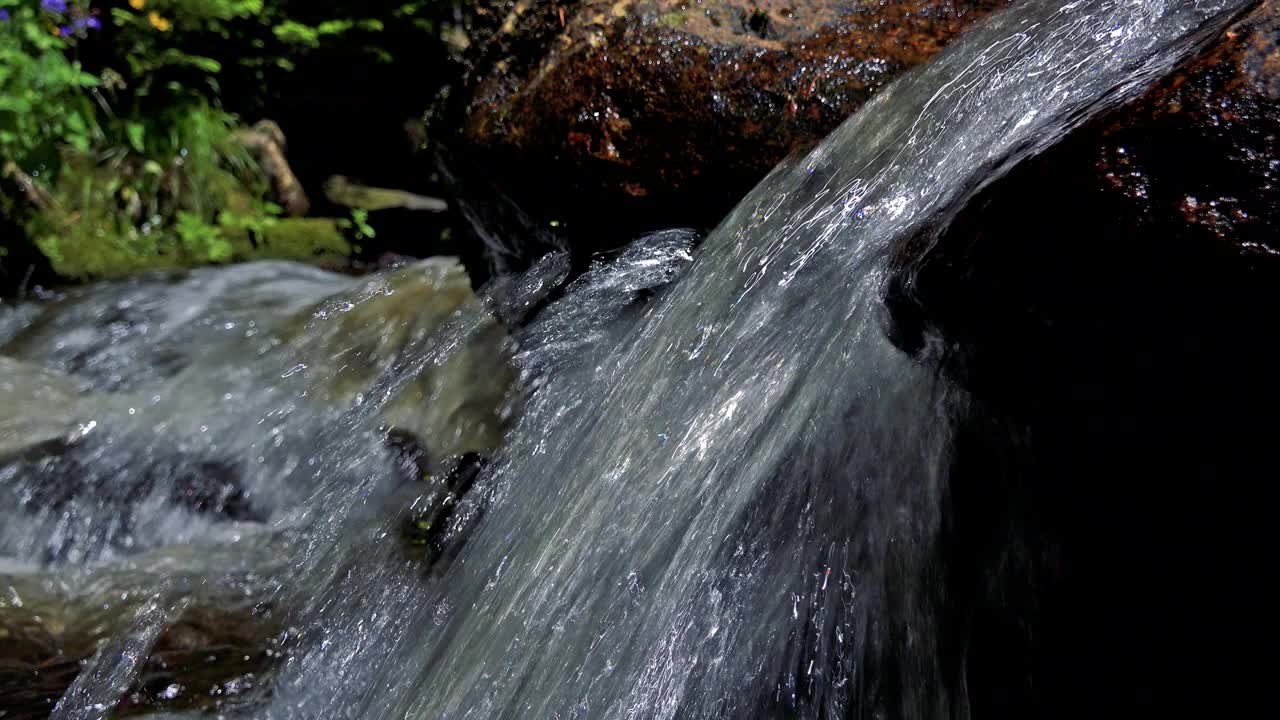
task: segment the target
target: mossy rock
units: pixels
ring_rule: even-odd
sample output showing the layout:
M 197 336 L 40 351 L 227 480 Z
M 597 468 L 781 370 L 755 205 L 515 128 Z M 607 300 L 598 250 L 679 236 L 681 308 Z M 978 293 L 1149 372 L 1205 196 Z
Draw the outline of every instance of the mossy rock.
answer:
M 199 243 L 183 243 L 167 230 L 146 235 L 135 233 L 124 235 L 106 227 L 94 228 L 77 227 L 74 232 L 63 235 L 48 234 L 37 239 L 36 245 L 49 259 L 53 270 L 63 277 L 75 279 L 116 279 L 150 271 L 193 267 L 202 265 L 267 259 L 303 261 L 328 267 L 343 267 L 354 249 L 344 236 L 338 220 L 333 218 L 287 218 L 267 220 L 256 234 L 243 227 L 210 226 L 211 235 Z
M 505 408 L 514 379 L 510 364 L 511 345 L 505 329 L 474 295 L 468 275 L 457 258 L 438 257 L 410 264 L 392 272 L 374 275 L 350 292 L 328 299 L 321 308 L 300 313 L 284 337 L 297 345 L 297 357 L 314 369 L 314 386 L 307 395 L 314 401 L 333 406 L 351 406 L 407 357 L 415 353 L 432 352 L 436 342 L 457 342 L 440 362 L 428 364 L 382 408 L 381 416 L 388 425 L 423 439 L 437 457 L 475 452 L 489 453 L 500 445 L 507 415 Z M 467 331 L 453 337 L 446 325 L 470 326 Z M 314 322 L 315 316 L 327 315 L 326 322 Z
M 131 238 L 103 230 L 100 234 L 74 233 L 60 236 L 49 233 L 36 238 L 35 245 L 49 259 L 52 269 L 60 276 L 73 279 L 113 279 L 148 271 L 178 268 L 184 264 L 176 246 L 166 239 L 141 236 Z
M 223 228 L 224 234 L 232 244 L 234 249 L 231 259 L 235 261 L 262 260 L 292 260 L 330 265 L 344 264 L 353 251 L 353 247 L 344 236 L 338 220 L 331 218 L 288 218 L 275 220 L 267 224 L 256 238 L 246 230 L 238 228 Z
M 120 718 L 157 712 L 216 710 L 234 702 L 272 672 L 283 656 L 283 626 L 270 610 L 252 606 L 218 607 L 196 605 L 182 612 L 160 635 L 113 714 Z M 80 673 L 84 664 L 103 643 L 126 627 L 139 601 L 117 601 L 119 594 L 95 598 L 63 599 L 45 596 L 20 606 L 0 601 L 0 718 L 45 718 Z

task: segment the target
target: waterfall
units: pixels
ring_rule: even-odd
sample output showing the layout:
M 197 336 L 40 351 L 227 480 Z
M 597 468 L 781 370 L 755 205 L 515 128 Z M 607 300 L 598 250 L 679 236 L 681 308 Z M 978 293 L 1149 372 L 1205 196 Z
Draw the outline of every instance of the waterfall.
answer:
M 576 279 L 549 307 L 530 311 L 568 272 L 564 256 L 551 255 L 526 275 L 495 282 L 475 303 L 457 303 L 424 329 L 353 355 L 347 318 L 387 296 L 388 282 L 299 277 L 266 286 L 275 305 L 249 302 L 208 316 L 233 325 L 251 317 L 274 337 L 244 368 L 226 343 L 175 375 L 162 372 L 171 355 L 147 360 L 156 371 L 134 381 L 102 359 L 114 399 L 90 399 L 95 426 L 79 425 L 84 441 L 114 427 L 113 440 L 83 462 L 139 461 L 160 455 L 152 418 L 141 422 L 124 409 L 145 405 L 170 436 L 185 437 L 183 452 L 202 461 L 234 449 L 251 496 L 273 499 L 230 531 L 198 528 L 179 538 L 221 548 L 141 563 L 123 547 L 118 559 L 155 575 L 149 586 L 212 596 L 228 588 L 288 613 L 287 655 L 263 690 L 223 709 L 225 715 L 267 718 L 461 718 L 946 717 L 967 715 L 962 668 L 950 660 L 939 610 L 946 596 L 939 536 L 944 519 L 953 425 L 968 400 L 932 363 L 942 339 L 909 356 L 890 342 L 883 296 L 892 272 L 911 272 L 900 243 L 937 233 L 975 192 L 1093 115 L 1130 98 L 1225 25 L 1244 0 L 1081 0 L 1022 3 L 971 30 L 934 61 L 895 82 L 809 154 L 779 166 L 697 249 L 683 232 L 658 233 Z M 391 509 L 413 493 L 390 479 L 395 460 L 378 442 L 379 415 L 424 371 L 438 371 L 493 325 L 493 315 L 519 325 L 513 359 L 526 391 L 499 451 L 452 516 L 450 554 L 428 577 L 398 552 Z M 52 558 L 100 556 L 115 539 L 135 536 L 108 522 L 84 525 L 96 544 L 76 545 L 52 516 L 24 525 L 24 537 L 43 537 L 40 548 L 0 530 L 0 550 L 30 559 L 52 546 Z M 331 379 L 384 356 L 341 412 L 307 409 L 318 375 Z M 100 717 L 101 696 L 83 681 L 74 689 L 96 705 L 59 708 L 60 717 Z M 309 307 L 307 325 L 293 335 L 275 329 L 290 312 Z M 131 400 L 146 379 L 167 383 Z M 54 331 L 64 348 L 76 331 Z

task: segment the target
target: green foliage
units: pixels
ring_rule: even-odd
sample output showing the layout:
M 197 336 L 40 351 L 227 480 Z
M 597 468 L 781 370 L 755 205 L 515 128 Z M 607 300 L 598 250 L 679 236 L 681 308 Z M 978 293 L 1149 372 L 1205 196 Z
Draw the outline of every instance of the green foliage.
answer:
M 263 199 L 265 184 L 245 151 L 235 140 L 231 116 L 212 109 L 194 107 L 181 118 L 168 118 L 171 134 L 154 134 L 146 155 L 119 149 L 105 160 L 68 151 L 64 156 L 64 169 L 51 194 L 58 200 L 52 208 L 35 216 L 29 225 L 36 243 L 58 273 L 72 278 L 115 277 L 147 270 L 264 258 L 316 260 L 343 258 L 352 251 L 331 219 L 301 220 L 280 218 L 280 207 Z M 167 165 L 151 157 L 169 157 Z
M 129 141 L 100 153 L 82 152 L 70 147 L 62 148 L 59 176 L 50 188 L 51 205 L 30 217 L 26 227 L 57 272 L 70 277 L 112 276 L 153 268 L 226 261 L 231 258 L 230 246 L 221 236 L 216 219 L 229 205 L 254 216 L 269 214 L 270 208 L 254 201 L 253 191 L 266 187 L 246 152 L 234 139 L 234 120 L 230 115 L 206 106 L 190 103 L 178 113 L 157 115 L 150 127 L 134 120 L 120 124 Z
M 224 262 L 231 259 L 234 250 L 230 242 L 226 240 L 218 227 L 208 223 L 198 214 L 180 210 L 176 215 L 176 221 L 172 227 L 182 247 L 187 251 L 211 262 Z
M 311 49 L 319 48 L 323 40 L 329 37 L 338 37 L 356 28 L 370 32 L 378 32 L 384 29 L 383 23 L 376 19 L 367 19 L 363 20 L 333 20 L 325 21 L 313 26 L 290 20 L 286 20 L 272 27 L 273 34 L 281 41 L 290 45 L 296 45 Z
M 289 3 L 258 0 L 72 0 L 66 3 L 31 0 L 0 0 L 0 217 L 18 223 L 59 274 L 78 278 L 115 276 L 153 268 L 238 260 L 254 257 L 329 257 L 352 252 L 341 231 L 352 230 L 357 239 L 374 237 L 366 217 L 305 223 L 283 220 L 279 207 L 267 201 L 269 186 L 254 160 L 236 138 L 239 119 L 220 108 L 221 83 L 229 70 L 261 74 L 263 68 L 289 69 L 304 54 L 330 45 L 360 47 L 382 61 L 391 56 L 368 39 L 387 29 L 383 17 L 325 16 L 325 8 L 304 4 L 306 19 L 289 16 Z M 409 17 L 421 10 L 417 3 L 390 10 L 385 19 Z M 81 57 L 91 55 L 99 60 L 90 72 Z
M 369 214 L 369 210 L 361 208 L 351 209 L 351 215 L 349 220 L 342 220 L 339 225 L 343 228 L 352 230 L 357 240 L 372 239 L 376 237 L 376 231 L 368 222 Z
M 0 23 L 0 165 L 9 162 L 38 171 L 46 166 L 63 144 L 85 150 L 99 138 L 95 110 L 87 91 L 99 85 L 98 78 L 84 71 L 73 55 L 78 37 L 58 35 L 58 21 L 34 0 L 0 0 L 0 8 L 9 18 Z
M 257 257 L 338 258 L 359 250 L 350 244 L 376 237 L 365 212 L 343 219 L 287 219 L 271 199 L 271 186 L 239 137 L 245 122 L 274 116 L 272 102 L 290 107 L 290 90 L 315 103 L 315 86 L 296 90 L 295 67 L 338 84 L 397 59 L 398 65 L 381 78 L 413 97 L 423 58 L 452 57 L 468 44 L 467 4 L 449 0 L 105 0 L 0 0 L 0 226 L 21 229 L 26 237 L 0 241 L 0 274 L 21 276 L 25 269 L 3 266 L 42 251 L 55 271 L 69 278 L 109 277 L 148 269 L 234 261 Z M 366 86 L 353 89 L 351 106 L 361 112 L 420 112 L 397 96 Z M 400 104 L 370 101 L 373 94 Z

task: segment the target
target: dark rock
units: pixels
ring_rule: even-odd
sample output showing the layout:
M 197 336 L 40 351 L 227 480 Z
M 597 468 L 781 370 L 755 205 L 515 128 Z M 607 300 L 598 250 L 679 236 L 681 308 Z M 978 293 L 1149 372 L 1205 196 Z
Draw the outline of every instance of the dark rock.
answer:
M 279 621 L 259 606 L 252 609 L 193 608 L 186 611 L 160 636 L 136 679 L 116 710 L 118 717 L 166 712 L 216 710 L 232 706 L 268 683 L 270 676 L 286 654 L 284 641 L 288 636 Z
M 711 225 L 784 156 L 823 137 L 892 78 L 931 57 L 966 26 L 1010 0 L 895 0 L 872 4 L 770 0 L 737 3 L 715 0 L 696 3 L 589 0 L 565 5 L 515 3 L 504 26 L 482 47 L 467 88 L 465 136 L 472 152 L 495 173 L 521 204 L 564 226 L 608 227 L 616 233 L 630 221 L 634 228 Z
M 1264 337 L 1280 312 L 1277 170 L 1277 12 L 1280 2 L 1268 0 L 1139 98 L 1088 122 L 1052 149 L 1015 167 L 906 249 L 889 297 L 896 343 L 910 352 L 942 353 L 943 371 L 970 390 L 971 408 L 959 419 L 948 492 L 948 598 L 957 636 L 940 641 L 963 659 L 966 699 L 973 717 L 1079 717 L 1100 706 L 1119 716 L 1245 715 L 1271 704 L 1262 670 L 1239 650 L 1267 614 L 1258 598 L 1273 542 L 1269 514 L 1274 504 L 1274 408 L 1280 405 L 1280 352 Z
M 427 479 L 431 476 L 431 456 L 425 442 L 412 433 L 399 428 L 388 428 L 384 443 L 391 452 L 393 461 L 403 477 L 412 481 Z
M 930 228 L 899 250 L 904 269 L 889 297 L 895 316 L 895 341 L 912 352 L 923 346 L 923 336 L 932 332 L 982 351 L 998 333 L 1028 348 L 1059 341 L 1068 333 L 1088 334 L 1113 325 L 1117 333 L 1149 334 L 1155 325 L 1156 299 L 1171 292 L 1170 311 L 1197 296 L 1196 285 L 1221 286 L 1226 295 L 1211 299 L 1217 303 L 1252 288 L 1270 297 L 1268 285 L 1280 272 L 1280 183 L 1280 0 L 1265 0 L 1191 59 L 1137 98 L 1091 120 L 1042 156 L 1030 159 L 980 193 L 950 221 Z M 1046 380 L 1033 365 L 996 371 L 991 384 L 1007 388 L 1015 377 L 1030 388 Z M 1106 325 L 1084 324 L 1080 318 L 1105 310 L 1111 314 Z M 986 365 L 966 353 L 958 353 L 970 367 L 956 369 L 962 376 Z
M 269 514 L 256 505 L 244 487 L 238 464 L 223 459 L 186 453 L 176 448 L 161 453 L 110 453 L 113 441 L 129 442 L 121 436 L 111 437 L 105 434 L 70 442 L 52 441 L 34 446 L 0 464 L 0 476 L 11 482 L 0 494 L 0 498 L 35 521 L 47 538 L 42 560 L 53 563 L 85 560 L 83 552 L 130 551 L 135 543 L 134 533 L 153 522 L 151 500 L 160 500 L 166 508 L 183 511 L 217 522 L 247 521 L 264 522 Z
M 1280 12 L 1280 2 L 1268 0 L 1234 26 L 1208 50 L 1139 99 L 1092 128 L 1095 166 L 1102 190 L 1131 202 L 1133 211 L 1147 227 L 1174 226 L 1192 242 L 1213 242 L 1243 254 L 1280 255 L 1280 239 L 1275 232 L 1280 215 Z
M 46 445 L 21 458 L 18 470 L 29 488 L 17 505 L 28 512 L 61 511 L 79 498 L 120 508 L 122 515 L 114 519 L 126 530 L 128 523 L 123 522 L 125 511 L 152 493 L 162 491 L 168 502 L 192 512 L 234 521 L 262 521 L 266 518 L 251 505 L 240 483 L 240 476 L 233 465 L 223 461 L 189 456 L 180 452 L 157 458 L 144 467 L 131 466 L 124 459 L 117 464 L 105 461 L 104 447 L 111 442 L 85 439 L 75 443 Z
M 196 607 L 184 611 L 160 636 L 112 716 L 118 717 L 189 710 L 215 710 L 234 703 L 259 685 L 284 656 L 281 624 L 259 608 L 232 609 Z M 124 612 L 104 623 L 90 613 L 94 621 L 78 623 L 53 631 L 48 628 L 58 622 L 29 609 L 0 606 L 0 717 L 12 720 L 46 718 L 101 643 L 118 628 Z M 43 613 L 59 615 L 57 608 L 43 607 Z
M 488 463 L 488 459 L 476 453 L 468 453 L 445 460 L 438 474 L 425 476 L 430 489 L 415 501 L 404 524 L 404 537 L 410 545 L 423 547 L 424 553 L 424 566 L 435 574 L 443 573 L 443 566 L 459 550 L 483 512 L 483 503 L 475 502 L 465 509 L 462 502 Z

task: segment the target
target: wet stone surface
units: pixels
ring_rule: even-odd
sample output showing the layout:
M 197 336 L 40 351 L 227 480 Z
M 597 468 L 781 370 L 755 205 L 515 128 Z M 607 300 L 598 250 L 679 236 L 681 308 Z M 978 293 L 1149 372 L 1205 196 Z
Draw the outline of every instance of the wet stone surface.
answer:
M 631 222 L 643 229 L 684 224 L 708 227 L 788 153 L 817 142 L 896 76 L 930 58 L 972 22 L 1010 3 L 1006 0 L 899 0 L 877 3 L 763 1 L 756 3 L 599 0 L 563 5 L 515 3 L 503 28 L 479 48 L 466 99 L 465 138 L 470 151 L 521 204 L 569 228 Z
M 238 609 L 193 607 L 185 612 L 161 635 L 113 714 L 118 718 L 161 711 L 215 710 L 239 701 L 260 686 L 266 674 L 284 657 L 284 630 L 269 608 L 258 606 Z M 12 598 L 19 597 L 11 588 L 10 602 L 0 604 L 0 716 L 10 720 L 46 719 L 103 640 L 119 630 L 124 610 L 113 606 L 133 607 L 109 597 L 96 600 L 102 609 L 94 613 L 83 600 L 64 621 L 64 611 L 49 603 L 11 607 Z
M 1169 234 L 1185 234 L 1191 242 L 1205 242 L 1250 256 L 1280 256 L 1280 243 L 1274 231 L 1280 218 L 1280 2 L 1266 0 L 1192 62 L 1158 84 L 1142 98 L 1086 131 L 1095 147 L 1094 161 L 1102 193 L 1123 199 L 1146 227 L 1170 226 Z

